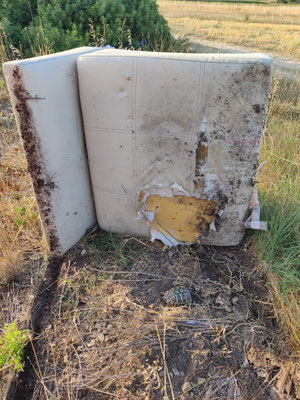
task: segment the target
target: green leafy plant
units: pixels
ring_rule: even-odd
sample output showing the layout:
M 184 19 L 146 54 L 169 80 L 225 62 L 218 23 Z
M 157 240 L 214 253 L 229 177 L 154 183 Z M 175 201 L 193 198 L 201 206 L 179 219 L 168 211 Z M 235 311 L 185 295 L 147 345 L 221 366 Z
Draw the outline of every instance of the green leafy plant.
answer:
M 6 324 L 3 330 L 3 334 L 0 339 L 0 367 L 4 368 L 12 366 L 15 371 L 23 371 L 24 364 L 23 359 L 23 350 L 29 339 L 30 331 L 26 329 L 27 330 L 19 330 L 16 326 L 16 322 L 12 322 L 14 323 Z

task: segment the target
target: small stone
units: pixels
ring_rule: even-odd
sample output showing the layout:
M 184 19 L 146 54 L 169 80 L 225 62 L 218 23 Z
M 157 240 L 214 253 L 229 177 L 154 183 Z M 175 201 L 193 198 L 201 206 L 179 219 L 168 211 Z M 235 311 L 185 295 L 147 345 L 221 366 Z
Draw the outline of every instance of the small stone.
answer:
M 193 386 L 189 383 L 191 382 L 189 382 L 188 381 L 184 383 L 182 387 L 182 391 L 184 392 L 191 388 Z
M 268 375 L 266 371 L 264 370 L 260 370 L 256 371 L 258 377 L 262 378 L 266 378 Z
M 104 334 L 103 333 L 99 333 L 97 337 L 97 339 L 100 343 L 104 342 L 105 338 Z
M 171 248 L 168 249 L 168 255 L 171 259 L 174 255 L 176 250 L 175 249 L 171 247 Z
M 227 306 L 226 304 L 225 309 L 227 312 L 232 312 L 232 306 L 231 308 L 228 304 Z
M 80 254 L 81 254 L 82 258 L 83 257 L 87 255 L 87 251 L 84 249 L 83 249 Z
M 211 296 L 215 295 L 215 294 L 217 290 L 213 285 L 206 283 L 208 284 L 203 284 L 202 288 L 201 289 L 201 297 L 205 298 L 206 299 L 210 297 Z
M 224 297 L 220 295 L 219 294 L 215 300 L 215 303 L 220 305 L 222 306 L 224 305 L 226 301 Z
M 175 376 L 180 376 L 180 372 L 175 368 L 173 368 L 172 371 Z
M 234 297 L 235 298 L 232 298 L 231 302 L 233 303 L 231 304 L 235 304 L 233 305 L 237 304 L 238 300 L 239 300 L 238 297 Z
M 245 368 L 249 366 L 249 363 L 247 359 L 246 358 L 243 362 L 242 366 Z
M 87 344 L 87 348 L 88 346 L 89 348 L 95 346 L 96 341 L 97 340 L 93 339 Z

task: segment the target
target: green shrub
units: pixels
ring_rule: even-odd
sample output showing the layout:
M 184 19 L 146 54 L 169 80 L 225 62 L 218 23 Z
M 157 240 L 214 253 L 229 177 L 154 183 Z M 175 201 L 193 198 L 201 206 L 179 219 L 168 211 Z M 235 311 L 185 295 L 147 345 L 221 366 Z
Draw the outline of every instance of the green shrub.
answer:
M 25 346 L 29 339 L 29 330 L 18 330 L 16 327 L 16 322 L 9 324 L 5 324 L 2 337 L 0 339 L 0 367 L 6 368 L 7 367 L 12 366 L 15 371 L 23 371 L 24 364 L 23 361 L 23 350 Z
M 142 43 L 147 50 L 167 50 L 174 45 L 174 40 L 171 35 L 167 22 L 159 13 L 156 0 L 13 0 L 0 0 L 0 21 L 1 27 L 12 47 L 20 49 L 24 56 L 29 56 L 51 51 L 60 51 L 95 42 L 95 37 L 100 43 L 125 48 L 138 48 Z
M 277 3 L 290 4 L 300 4 L 300 0 L 277 0 Z

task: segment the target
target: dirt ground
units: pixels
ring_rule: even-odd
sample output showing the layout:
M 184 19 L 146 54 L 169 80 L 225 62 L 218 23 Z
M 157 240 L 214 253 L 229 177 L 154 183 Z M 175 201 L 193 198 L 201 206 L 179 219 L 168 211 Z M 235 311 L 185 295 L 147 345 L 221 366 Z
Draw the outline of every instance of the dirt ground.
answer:
M 229 399 L 256 400 L 300 399 L 300 370 L 283 338 L 279 323 L 276 318 L 264 277 L 258 275 L 254 261 L 242 247 L 229 248 L 203 247 L 199 245 L 166 249 L 157 243 L 114 235 L 98 230 L 90 233 L 63 261 L 59 279 L 55 281 L 56 293 L 48 319 L 42 318 L 49 296 L 42 296 L 39 320 L 45 320 L 32 343 L 34 348 L 31 363 L 27 362 L 26 379 L 20 375 L 15 394 L 9 400 L 20 399 L 72 399 L 97 400 L 116 399 L 184 399 Z M 185 306 L 169 306 L 164 303 L 162 295 L 166 290 L 178 285 L 188 287 L 193 293 L 193 303 Z M 48 290 L 44 281 L 43 293 Z

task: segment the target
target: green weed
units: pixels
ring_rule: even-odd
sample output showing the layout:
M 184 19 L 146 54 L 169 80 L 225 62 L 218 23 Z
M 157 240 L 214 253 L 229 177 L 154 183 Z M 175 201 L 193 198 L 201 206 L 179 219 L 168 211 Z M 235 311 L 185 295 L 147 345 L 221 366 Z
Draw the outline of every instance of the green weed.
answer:
M 13 367 L 14 371 L 23 371 L 24 364 L 23 359 L 23 350 L 27 343 L 29 339 L 30 331 L 26 329 L 27 330 L 19 330 L 16 326 L 16 322 L 14 322 L 9 324 L 5 324 L 2 337 L 0 339 L 0 367 L 5 368 L 9 367 Z

